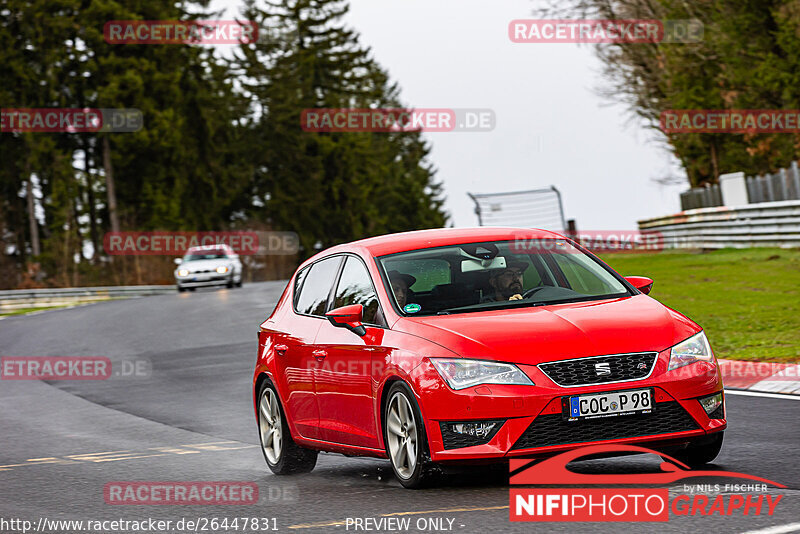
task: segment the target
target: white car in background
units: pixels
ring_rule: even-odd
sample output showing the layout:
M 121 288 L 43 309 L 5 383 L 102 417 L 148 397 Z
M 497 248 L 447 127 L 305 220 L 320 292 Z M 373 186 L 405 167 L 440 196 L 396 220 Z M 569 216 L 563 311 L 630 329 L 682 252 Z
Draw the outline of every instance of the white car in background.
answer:
M 196 287 L 203 287 L 224 285 L 230 288 L 242 286 L 242 264 L 238 256 L 229 245 L 209 245 L 190 248 L 183 257 L 175 260 L 177 267 L 174 272 L 177 288 L 180 293 L 189 290 L 193 291 Z

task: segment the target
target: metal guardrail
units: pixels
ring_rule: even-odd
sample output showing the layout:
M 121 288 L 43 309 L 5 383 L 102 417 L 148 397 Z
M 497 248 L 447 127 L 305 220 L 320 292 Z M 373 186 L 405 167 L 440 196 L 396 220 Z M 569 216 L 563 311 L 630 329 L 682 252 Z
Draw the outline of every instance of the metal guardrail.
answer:
M 720 248 L 783 247 L 800 247 L 800 200 L 769 202 L 730 207 L 725 206 L 690 210 L 676 214 L 638 221 L 639 228 L 644 234 L 658 232 L 663 236 L 664 248 L 716 249 Z
M 101 301 L 116 298 L 130 298 L 172 293 L 176 291 L 176 285 L 159 285 L 155 286 L 122 286 L 100 287 L 68 288 L 29 289 L 15 290 L 0 290 L 0 311 L 27 308 L 36 308 L 52 306 L 64 306 Z
M 74 288 L 57 288 L 10 290 L 0 290 L 0 300 L 27 299 L 62 297 L 126 297 L 145 296 L 171 293 L 176 291 L 176 285 L 155 285 L 151 286 L 118 286 Z

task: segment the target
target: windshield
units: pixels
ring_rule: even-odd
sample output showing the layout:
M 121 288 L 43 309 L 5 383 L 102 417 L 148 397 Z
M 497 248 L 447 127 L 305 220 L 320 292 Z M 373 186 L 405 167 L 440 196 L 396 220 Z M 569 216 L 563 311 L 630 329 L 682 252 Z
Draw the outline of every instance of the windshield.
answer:
M 603 265 L 565 240 L 548 239 L 535 242 L 505 241 L 466 244 L 418 250 L 381 257 L 379 262 L 391 287 L 390 296 L 394 299 L 398 309 L 409 315 L 449 314 L 619 297 L 631 295 L 627 287 Z
M 200 253 L 190 253 L 184 256 L 183 260 L 184 262 L 201 260 L 205 260 L 222 259 L 227 258 L 227 254 L 225 252 L 211 251 L 210 252 Z

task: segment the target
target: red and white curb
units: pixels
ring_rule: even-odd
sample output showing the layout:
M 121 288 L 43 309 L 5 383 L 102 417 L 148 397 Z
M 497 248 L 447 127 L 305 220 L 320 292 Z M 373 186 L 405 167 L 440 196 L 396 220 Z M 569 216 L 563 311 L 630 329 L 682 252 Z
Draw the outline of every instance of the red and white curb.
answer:
M 800 364 L 775 363 L 718 359 L 719 364 L 723 377 L 723 382 L 726 389 L 779 394 L 800 395 Z

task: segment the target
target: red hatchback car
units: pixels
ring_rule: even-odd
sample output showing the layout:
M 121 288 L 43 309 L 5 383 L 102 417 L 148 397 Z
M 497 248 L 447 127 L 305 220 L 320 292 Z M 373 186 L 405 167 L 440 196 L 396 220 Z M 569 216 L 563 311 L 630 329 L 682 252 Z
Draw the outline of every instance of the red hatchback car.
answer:
M 719 453 L 726 424 L 721 374 L 706 336 L 696 323 L 648 296 L 653 280 L 640 277 L 623 278 L 599 259 L 566 237 L 543 230 L 504 228 L 426 230 L 366 239 L 323 251 L 299 266 L 272 314 L 261 326 L 254 380 L 254 404 L 265 460 L 276 475 L 313 470 L 318 451 L 388 458 L 404 487 L 420 487 L 432 479 L 438 464 L 508 460 L 513 457 L 547 455 L 584 445 L 602 443 L 634 443 L 669 452 L 691 466 L 711 462 Z

